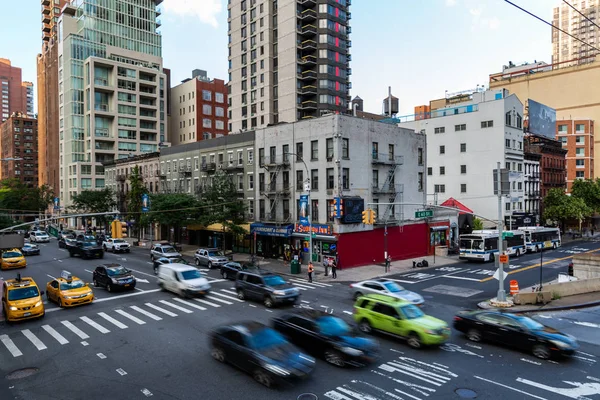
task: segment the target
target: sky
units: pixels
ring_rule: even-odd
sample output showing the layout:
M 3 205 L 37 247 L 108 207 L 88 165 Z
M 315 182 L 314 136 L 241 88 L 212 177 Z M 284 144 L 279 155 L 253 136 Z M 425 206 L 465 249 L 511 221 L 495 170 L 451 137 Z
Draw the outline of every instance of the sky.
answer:
M 387 96 L 390 85 L 394 96 L 399 98 L 401 116 L 414 113 L 414 107 L 444 96 L 446 90 L 450 93 L 472 89 L 479 85 L 488 85 L 488 75 L 499 72 L 510 61 L 518 65 L 525 62 L 542 61 L 551 62 L 551 28 L 502 0 L 352 0 L 351 67 L 352 97 L 359 95 L 364 101 L 364 110 L 381 114 L 383 99 Z M 172 86 L 190 76 L 193 69 L 205 69 L 211 78 L 227 79 L 227 0 L 164 0 L 161 6 L 164 67 L 172 70 Z M 36 83 L 36 55 L 41 51 L 41 17 L 39 0 L 21 0 L 17 7 L 4 8 L 0 16 L 0 58 L 9 58 L 14 66 L 22 67 L 24 80 Z M 551 22 L 553 7 L 559 4 L 560 0 L 513 0 L 514 3 Z

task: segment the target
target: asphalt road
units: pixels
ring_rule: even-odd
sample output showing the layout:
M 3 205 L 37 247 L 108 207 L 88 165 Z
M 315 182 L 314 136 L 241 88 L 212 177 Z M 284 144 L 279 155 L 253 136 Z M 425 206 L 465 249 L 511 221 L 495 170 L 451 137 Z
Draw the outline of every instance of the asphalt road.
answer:
M 600 375 L 597 360 L 600 355 L 599 328 L 596 324 L 599 310 L 547 314 L 540 320 L 581 338 L 581 350 L 571 360 L 539 361 L 531 355 L 487 344 L 473 344 L 454 331 L 450 343 L 438 348 L 412 350 L 400 341 L 377 335 L 382 351 L 382 359 L 370 367 L 339 369 L 318 360 L 315 372 L 311 379 L 296 386 L 269 390 L 257 384 L 247 375 L 229 366 L 217 363 L 209 355 L 207 333 L 216 325 L 252 319 L 266 323 L 283 310 L 267 310 L 260 304 L 237 300 L 232 290 L 233 282 L 219 280 L 216 271 L 210 271 L 214 293 L 202 301 L 184 300 L 157 290 L 148 250 L 134 249 L 131 254 L 121 255 L 106 254 L 103 262 L 119 262 L 134 270 L 137 276 L 149 282 L 139 282 L 137 291 L 129 293 L 108 293 L 102 289 L 93 289 L 98 299 L 93 305 L 63 310 L 49 303 L 45 319 L 8 325 L 0 321 L 0 399 L 48 400 L 53 399 L 197 399 L 296 399 L 301 393 L 315 393 L 319 399 L 344 400 L 394 400 L 459 399 L 459 388 L 465 396 L 473 392 L 481 399 L 529 398 L 544 399 L 600 398 Z M 451 278 L 442 275 L 483 278 L 463 271 L 437 271 L 430 269 L 418 273 L 433 273 L 436 277 L 413 279 L 403 276 L 396 279 L 416 282 L 404 285 L 427 296 L 426 312 L 450 323 L 454 314 L 467 304 L 472 307 L 478 294 L 466 297 L 451 294 L 451 290 L 424 290 L 437 285 L 457 286 L 463 290 L 493 290 L 493 283 Z M 42 247 L 42 255 L 30 258 L 30 265 L 21 273 L 32 277 L 42 286 L 64 268 L 88 281 L 92 270 L 101 261 L 72 259 L 53 242 Z M 302 306 L 325 310 L 351 321 L 352 302 L 347 283 L 309 283 L 300 278 L 292 278 L 302 293 Z M 567 253 L 550 252 L 543 255 L 558 258 Z M 489 265 L 473 264 L 467 268 L 493 268 Z M 514 274 L 520 279 L 532 273 L 524 271 Z M 3 271 L 2 277 L 11 277 L 15 273 Z M 524 255 L 518 262 L 533 260 Z

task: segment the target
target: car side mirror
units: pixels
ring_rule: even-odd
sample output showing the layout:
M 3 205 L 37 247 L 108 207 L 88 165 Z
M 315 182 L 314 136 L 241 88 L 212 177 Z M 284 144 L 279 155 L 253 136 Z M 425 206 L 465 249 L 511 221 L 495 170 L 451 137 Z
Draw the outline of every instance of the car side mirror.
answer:
M 45 293 L 46 292 L 42 290 L 41 292 L 40 290 L 40 295 L 44 295 Z

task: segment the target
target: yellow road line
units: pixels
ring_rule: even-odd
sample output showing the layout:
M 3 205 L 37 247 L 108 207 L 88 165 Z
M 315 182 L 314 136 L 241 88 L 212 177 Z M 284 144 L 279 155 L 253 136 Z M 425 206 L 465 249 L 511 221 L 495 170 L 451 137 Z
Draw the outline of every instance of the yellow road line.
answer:
M 508 275 L 528 270 L 535 268 L 540 267 L 540 263 L 518 269 L 507 272 L 505 272 L 505 275 Z M 554 259 L 544 262 L 543 261 L 543 265 L 545 265 L 568 259 L 573 257 L 573 255 L 565 257 Z M 600 249 L 594 249 L 596 250 L 592 250 L 580 253 L 578 254 L 586 254 L 600 251 Z M 486 282 L 496 278 L 492 277 L 490 277 L 479 280 L 479 282 Z

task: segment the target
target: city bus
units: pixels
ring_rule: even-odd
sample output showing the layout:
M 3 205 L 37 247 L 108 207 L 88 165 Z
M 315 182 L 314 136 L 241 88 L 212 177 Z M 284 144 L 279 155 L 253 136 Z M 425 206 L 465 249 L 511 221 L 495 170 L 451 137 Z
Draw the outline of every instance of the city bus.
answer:
M 519 230 L 525 232 L 525 239 L 528 252 L 537 252 L 541 250 L 552 248 L 555 249 L 561 246 L 561 237 L 559 228 L 545 227 L 520 227 Z
M 493 261 L 498 254 L 498 230 L 476 230 L 469 234 L 464 234 L 459 236 L 459 258 L 467 260 L 489 261 Z M 505 250 L 505 254 L 512 256 L 519 256 L 526 253 L 525 232 L 517 230 L 505 231 L 508 235 L 505 239 L 507 248 Z

